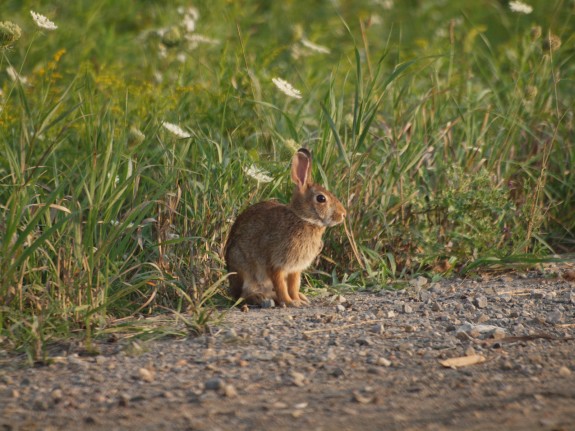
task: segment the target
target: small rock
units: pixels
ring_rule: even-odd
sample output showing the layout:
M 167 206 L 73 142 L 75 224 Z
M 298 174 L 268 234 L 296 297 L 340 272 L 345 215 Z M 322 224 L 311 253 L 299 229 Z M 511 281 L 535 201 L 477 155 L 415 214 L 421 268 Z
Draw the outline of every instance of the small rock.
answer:
M 436 294 L 441 292 L 441 287 L 440 283 L 436 282 L 432 283 L 431 283 L 429 291 Z
M 123 407 L 126 407 L 129 403 L 130 399 L 129 395 L 125 393 L 121 393 L 119 396 L 118 404 Z
M 376 361 L 375 363 L 380 366 L 389 367 L 392 365 L 392 362 L 389 360 L 383 357 L 379 357 Z
M 409 343 L 403 343 L 398 346 L 398 350 L 402 352 L 408 352 L 412 350 L 413 348 L 413 344 Z
M 45 411 L 49 409 L 49 404 L 46 400 L 42 399 L 38 399 L 34 401 L 33 406 L 34 409 L 37 410 Z
M 468 356 L 472 356 L 476 354 L 476 353 L 475 349 L 471 346 L 468 346 L 465 351 L 465 355 Z
M 442 310 L 442 307 L 440 303 L 436 301 L 434 301 L 431 305 L 431 307 L 432 311 L 437 312 Z
M 291 377 L 291 383 L 295 385 L 296 386 L 301 387 L 305 386 L 306 382 L 306 378 L 304 374 L 299 372 L 293 371 L 290 373 Z
M 236 390 L 234 386 L 230 384 L 226 384 L 224 387 L 224 395 L 229 398 L 233 398 L 237 396 L 238 395 Z
M 409 282 L 410 286 L 419 287 L 425 286 L 428 282 L 428 281 L 425 277 L 421 276 L 416 277 L 418 278 L 412 279 Z
M 262 300 L 260 304 L 261 308 L 267 309 L 268 308 L 274 308 L 275 306 L 276 305 L 274 300 L 270 298 Z
M 484 323 L 490 319 L 488 315 L 484 314 L 481 314 L 477 319 L 477 323 Z
M 394 311 L 392 310 L 388 310 L 387 313 L 387 318 L 394 318 L 396 315 Z
M 353 391 L 353 400 L 361 404 L 365 404 L 372 403 L 375 399 L 375 398 L 372 394 L 368 395 L 363 395 L 361 392 L 357 391 Z
M 501 365 L 501 369 L 505 371 L 508 371 L 513 369 L 514 367 L 512 362 L 508 360 L 505 360 Z
M 571 371 L 568 367 L 564 366 L 562 366 L 559 370 L 559 375 L 563 377 L 567 377 L 571 376 L 572 372 Z
M 546 320 L 547 323 L 554 324 L 560 323 L 563 319 L 563 315 L 564 314 L 559 311 L 555 311 L 548 313 Z
M 336 303 L 337 304 L 342 304 L 347 302 L 347 300 L 344 296 L 340 295 L 334 295 L 332 298 L 332 302 Z
M 475 296 L 477 297 L 473 298 L 473 305 L 474 305 L 478 308 L 486 308 L 487 306 L 487 298 L 484 296 Z
M 225 334 L 225 337 L 229 339 L 236 339 L 238 336 L 237 331 L 233 328 L 231 328 L 227 330 Z
M 335 311 L 340 313 L 345 311 L 346 310 L 344 306 L 340 304 L 338 304 L 339 305 L 336 305 L 335 309 L 337 310 Z
M 405 332 L 412 333 L 417 331 L 417 326 L 413 325 L 405 325 L 404 328 Z
M 225 384 L 225 383 L 221 378 L 215 377 L 210 379 L 209 379 L 205 382 L 204 383 L 204 389 L 206 390 L 219 391 L 219 390 L 224 388 Z
M 501 339 L 506 337 L 506 331 L 502 328 L 496 328 L 490 332 L 490 334 L 491 338 L 496 339 Z
M 575 304 L 575 292 L 570 292 L 569 295 L 568 299 L 571 304 Z
M 52 399 L 57 403 L 61 401 L 63 397 L 63 393 L 61 389 L 54 389 L 51 393 Z
M 93 425 L 97 424 L 97 420 L 92 416 L 86 416 L 84 419 L 84 423 L 91 425 Z
M 330 373 L 331 376 L 336 377 L 340 377 L 345 375 L 345 373 L 343 369 L 339 367 L 335 367 Z
M 408 304 L 403 304 L 402 307 L 402 312 L 406 314 L 409 314 L 413 312 L 413 311 L 412 307 Z
M 374 344 L 372 340 L 368 337 L 361 337 L 356 340 L 357 344 L 358 344 L 361 346 L 371 346 Z
M 155 378 L 155 373 L 152 371 L 146 368 L 140 368 L 138 371 L 138 375 L 140 379 L 146 382 L 153 382 Z
M 371 332 L 375 333 L 380 335 L 384 333 L 385 329 L 383 323 L 376 323 L 378 324 L 374 324 L 371 328 Z

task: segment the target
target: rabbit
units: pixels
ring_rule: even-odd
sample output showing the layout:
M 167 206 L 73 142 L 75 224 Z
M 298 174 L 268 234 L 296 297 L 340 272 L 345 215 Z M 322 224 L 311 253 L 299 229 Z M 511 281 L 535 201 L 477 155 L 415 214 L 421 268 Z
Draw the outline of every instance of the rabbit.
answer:
M 308 298 L 300 292 L 301 272 L 308 268 L 320 252 L 323 246 L 322 236 L 326 228 L 338 225 L 344 221 L 346 210 L 338 199 L 323 187 L 314 183 L 312 179 L 312 165 L 311 154 L 307 149 L 301 148 L 294 154 L 291 164 L 291 179 L 295 186 L 290 203 L 285 205 L 273 200 L 261 202 L 248 207 L 237 219 L 232 226 L 224 249 L 225 259 L 229 276 L 230 292 L 235 299 L 243 298 L 249 305 L 261 305 L 262 301 L 271 299 L 278 305 L 292 306 L 296 307 L 309 302 Z

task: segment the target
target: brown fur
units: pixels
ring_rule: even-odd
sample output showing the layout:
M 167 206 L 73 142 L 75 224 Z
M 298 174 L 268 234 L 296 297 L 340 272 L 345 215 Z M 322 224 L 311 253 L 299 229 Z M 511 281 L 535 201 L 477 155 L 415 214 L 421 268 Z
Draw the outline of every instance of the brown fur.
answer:
M 301 272 L 309 266 L 320 252 L 323 245 L 322 236 L 327 226 L 334 226 L 342 222 L 346 214 L 345 210 L 339 200 L 324 188 L 313 183 L 311 176 L 311 155 L 306 149 L 300 149 L 292 159 L 291 178 L 296 185 L 289 205 L 283 205 L 276 201 L 261 202 L 247 208 L 237 219 L 231 229 L 225 248 L 225 258 L 228 271 L 235 273 L 230 275 L 230 292 L 236 299 L 243 298 L 250 304 L 259 304 L 265 299 L 273 299 L 276 303 L 297 306 L 308 301 L 306 297 L 300 293 Z M 325 197 L 325 202 L 318 202 L 316 198 L 320 194 Z

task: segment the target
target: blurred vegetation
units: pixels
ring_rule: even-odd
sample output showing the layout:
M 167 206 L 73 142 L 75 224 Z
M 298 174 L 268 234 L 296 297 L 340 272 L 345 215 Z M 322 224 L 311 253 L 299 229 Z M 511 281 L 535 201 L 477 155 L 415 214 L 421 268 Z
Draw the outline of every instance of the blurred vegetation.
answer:
M 0 49 L 0 342 L 9 347 L 26 346 L 32 358 L 41 357 L 46 342 L 81 330 L 85 337 L 117 330 L 117 319 L 167 310 L 190 312 L 189 326 L 200 331 L 209 321 L 226 276 L 220 250 L 234 216 L 248 205 L 273 196 L 286 201 L 291 191 L 288 169 L 291 153 L 301 144 L 314 151 L 316 179 L 336 193 L 349 210 L 346 227 L 329 230 L 321 260 L 309 280 L 315 286 L 379 287 L 416 273 L 452 274 L 492 258 L 520 260 L 573 251 L 575 242 L 574 35 L 575 1 L 534 1 L 532 14 L 513 13 L 505 1 L 460 2 L 439 0 L 397 2 L 391 0 L 294 2 L 234 1 L 184 2 L 110 0 L 72 1 L 4 0 L 0 20 L 21 27 L 21 37 Z M 271 83 L 275 76 L 286 80 L 302 92 L 302 99 L 290 98 Z M 38 29 L 29 10 L 45 15 L 59 27 L 54 31 Z M 272 182 L 260 182 L 246 174 L 252 164 L 270 174 Z M 166 121 L 180 126 L 188 137 L 180 138 L 162 126 Z

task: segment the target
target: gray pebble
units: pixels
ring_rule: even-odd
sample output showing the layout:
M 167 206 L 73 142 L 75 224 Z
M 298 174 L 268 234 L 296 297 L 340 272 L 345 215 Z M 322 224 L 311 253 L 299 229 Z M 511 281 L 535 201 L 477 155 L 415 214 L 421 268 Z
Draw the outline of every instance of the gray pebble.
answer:
M 374 344 L 372 340 L 368 337 L 363 337 L 356 340 L 356 343 L 361 346 L 371 346 Z
M 223 388 L 224 388 L 225 382 L 220 378 L 215 377 L 208 380 L 204 383 L 204 389 L 206 390 L 210 390 L 217 391 Z
M 409 314 L 413 312 L 413 311 L 412 307 L 408 304 L 403 304 L 402 307 L 402 312 L 406 314 Z
M 389 360 L 383 357 L 378 357 L 375 363 L 380 366 L 389 367 L 392 365 L 392 362 Z
M 383 334 L 385 330 L 383 323 L 376 323 L 378 324 L 374 324 L 371 328 L 371 332 L 378 334 Z
M 559 323 L 563 321 L 563 315 L 564 314 L 559 311 L 555 311 L 548 313 L 546 320 L 548 323 L 555 324 Z
M 487 307 L 488 306 L 488 302 L 486 297 L 484 296 L 479 296 L 474 298 L 473 303 L 476 307 L 482 309 Z
M 274 308 L 276 305 L 274 300 L 270 298 L 266 299 L 264 299 L 260 304 L 261 308 L 267 309 L 268 308 Z

